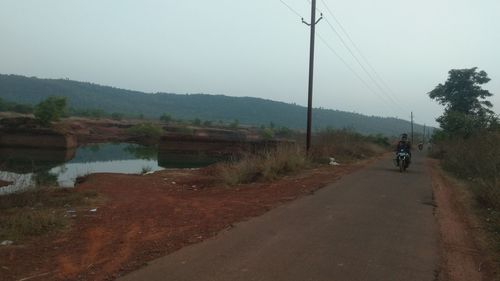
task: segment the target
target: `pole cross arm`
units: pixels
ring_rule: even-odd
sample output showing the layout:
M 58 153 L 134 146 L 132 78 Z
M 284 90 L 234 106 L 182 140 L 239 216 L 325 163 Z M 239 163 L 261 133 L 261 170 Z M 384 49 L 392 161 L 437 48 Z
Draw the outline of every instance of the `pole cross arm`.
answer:
M 323 18 L 323 14 L 321 12 L 321 15 L 319 19 L 314 23 L 314 25 L 318 24 Z M 305 21 L 304 18 L 301 18 L 302 22 L 303 23 L 307 25 L 307 26 L 311 26 L 311 24 Z
M 315 22 L 315 25 L 319 23 L 323 18 L 323 14 L 321 12 L 321 15 L 319 19 Z

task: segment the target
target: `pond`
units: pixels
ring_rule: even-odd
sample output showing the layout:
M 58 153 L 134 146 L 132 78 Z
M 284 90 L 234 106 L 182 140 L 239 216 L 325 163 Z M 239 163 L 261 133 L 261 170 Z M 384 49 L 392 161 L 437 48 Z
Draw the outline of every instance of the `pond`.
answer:
M 76 178 L 93 173 L 120 173 L 135 174 L 158 171 L 169 168 L 198 168 L 214 163 L 217 159 L 196 155 L 174 154 L 159 154 L 156 148 L 126 143 L 107 143 L 82 146 L 73 150 L 51 150 L 0 148 L 0 180 L 11 182 L 8 186 L 0 187 L 0 195 L 25 190 L 39 185 L 56 184 L 61 187 L 74 187 Z

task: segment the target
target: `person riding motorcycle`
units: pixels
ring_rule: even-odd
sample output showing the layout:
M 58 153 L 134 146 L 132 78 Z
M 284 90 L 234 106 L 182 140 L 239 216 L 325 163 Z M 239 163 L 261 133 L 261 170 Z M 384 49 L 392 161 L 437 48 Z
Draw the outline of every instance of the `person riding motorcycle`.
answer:
M 408 135 L 405 133 L 404 132 L 401 136 L 400 140 L 398 143 L 395 151 L 397 156 L 397 153 L 402 150 L 409 154 L 409 162 L 411 162 L 411 156 L 412 158 L 411 149 L 411 144 L 409 140 L 408 139 Z

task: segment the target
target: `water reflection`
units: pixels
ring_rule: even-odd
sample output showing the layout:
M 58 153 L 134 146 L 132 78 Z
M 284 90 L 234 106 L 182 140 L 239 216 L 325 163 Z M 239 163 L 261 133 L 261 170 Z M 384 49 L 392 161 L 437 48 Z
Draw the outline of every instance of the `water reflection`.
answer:
M 38 186 L 53 185 L 64 187 L 73 187 L 77 177 L 93 173 L 125 173 L 134 174 L 149 171 L 157 171 L 166 168 L 196 168 L 210 165 L 219 159 L 204 154 L 158 153 L 157 148 L 125 143 L 109 143 L 105 144 L 96 144 L 84 146 L 71 150 L 53 150 L 0 148 L 0 180 L 14 183 L 5 187 L 0 187 L 0 195 Z
M 156 171 L 164 169 L 158 165 L 156 149 L 133 144 L 121 143 L 84 145 L 75 150 L 52 150 L 0 148 L 0 179 L 14 183 L 8 186 L 0 188 L 0 195 L 30 188 L 37 186 L 56 185 L 63 187 L 73 187 L 77 177 L 97 172 L 120 173 L 139 173 L 143 171 Z

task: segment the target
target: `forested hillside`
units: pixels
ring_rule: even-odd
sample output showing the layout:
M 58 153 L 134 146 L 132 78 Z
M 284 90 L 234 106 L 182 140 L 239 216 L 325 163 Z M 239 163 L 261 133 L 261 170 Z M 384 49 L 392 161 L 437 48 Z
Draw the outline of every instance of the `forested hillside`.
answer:
M 12 102 L 33 105 L 51 95 L 68 97 L 69 106 L 76 109 L 98 109 L 111 113 L 116 112 L 131 116 L 137 116 L 141 114 L 147 117 L 156 118 L 166 112 L 175 118 L 184 119 L 192 119 L 197 118 L 204 120 L 231 122 L 238 119 L 241 124 L 259 125 L 268 124 L 272 122 L 278 126 L 284 126 L 297 129 L 306 128 L 306 107 L 257 98 L 247 97 L 234 97 L 219 95 L 195 94 L 188 94 L 182 95 L 166 93 L 157 93 L 153 94 L 127 90 L 95 84 L 62 79 L 42 79 L 13 75 L 0 75 L 0 98 Z M 410 123 L 401 119 L 376 117 L 328 109 L 315 109 L 313 116 L 313 125 L 315 129 L 328 127 L 339 128 L 351 128 L 361 133 L 370 134 L 382 133 L 388 135 L 397 135 L 402 132 L 410 130 Z M 419 125 L 415 125 L 415 130 L 420 132 L 423 128 Z

